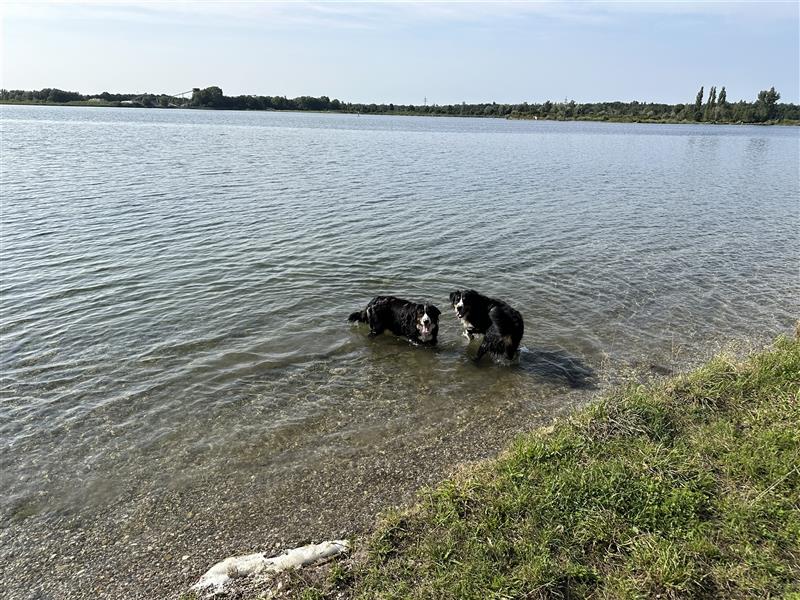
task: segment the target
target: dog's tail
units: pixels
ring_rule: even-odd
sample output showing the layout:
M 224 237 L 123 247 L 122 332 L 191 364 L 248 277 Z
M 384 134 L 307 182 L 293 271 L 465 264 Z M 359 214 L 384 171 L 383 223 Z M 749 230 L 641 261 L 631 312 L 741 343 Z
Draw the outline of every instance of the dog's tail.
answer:
M 350 314 L 348 318 L 348 322 L 363 322 L 361 323 L 367 322 L 366 310 L 360 310 L 362 311 L 357 311 Z

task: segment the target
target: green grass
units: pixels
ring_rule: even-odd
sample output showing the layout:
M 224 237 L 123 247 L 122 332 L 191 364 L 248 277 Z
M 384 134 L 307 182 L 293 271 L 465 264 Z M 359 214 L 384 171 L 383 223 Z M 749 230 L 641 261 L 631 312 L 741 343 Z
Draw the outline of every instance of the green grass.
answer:
M 791 597 L 800 592 L 800 341 L 781 338 L 769 349 L 739 362 L 722 355 L 689 375 L 646 386 L 634 385 L 610 395 L 551 427 L 522 437 L 502 455 L 421 494 L 417 506 L 385 516 L 373 534 L 361 542 L 357 557 L 322 584 L 303 590 L 301 597 L 412 598 L 460 599 L 543 598 L 746 598 Z

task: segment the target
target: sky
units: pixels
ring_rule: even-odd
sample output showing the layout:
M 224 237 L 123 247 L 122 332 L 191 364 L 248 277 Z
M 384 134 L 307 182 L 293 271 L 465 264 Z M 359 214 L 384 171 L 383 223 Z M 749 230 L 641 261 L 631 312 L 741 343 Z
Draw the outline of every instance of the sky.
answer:
M 220 86 L 226 95 L 327 96 L 353 102 L 443 104 L 467 102 L 620 101 L 693 102 L 700 87 L 725 86 L 729 101 L 756 99 L 758 91 L 775 86 L 784 102 L 800 103 L 800 2 L 478 2 L 468 1 L 432 2 L 257 2 L 159 1 L 80 2 L 4 1 L 0 3 L 1 28 L 0 87 L 8 89 L 37 89 L 53 87 L 90 94 L 103 92 L 178 93 L 197 87 Z

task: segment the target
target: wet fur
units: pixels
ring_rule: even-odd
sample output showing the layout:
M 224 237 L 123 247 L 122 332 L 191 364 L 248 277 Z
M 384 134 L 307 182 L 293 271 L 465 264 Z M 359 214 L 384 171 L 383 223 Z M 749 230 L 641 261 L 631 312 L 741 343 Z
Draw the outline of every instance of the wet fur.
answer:
M 524 332 L 524 324 L 521 314 L 505 302 L 485 296 L 473 290 L 456 290 L 450 294 L 450 301 L 464 329 L 464 335 L 472 340 L 475 334 L 482 334 L 484 337 L 478 350 L 475 360 L 479 361 L 487 352 L 496 356 L 503 356 L 510 360 L 515 356 Z
M 396 335 L 404 337 L 417 344 L 436 345 L 438 334 L 438 327 L 440 311 L 437 307 L 431 304 L 421 304 L 412 302 L 392 296 L 377 296 L 370 301 L 364 310 L 354 312 L 347 318 L 351 322 L 362 322 L 370 325 L 370 337 L 374 337 L 388 330 Z M 419 328 L 421 320 L 426 313 L 430 319 L 431 331 L 429 339 L 423 339 Z

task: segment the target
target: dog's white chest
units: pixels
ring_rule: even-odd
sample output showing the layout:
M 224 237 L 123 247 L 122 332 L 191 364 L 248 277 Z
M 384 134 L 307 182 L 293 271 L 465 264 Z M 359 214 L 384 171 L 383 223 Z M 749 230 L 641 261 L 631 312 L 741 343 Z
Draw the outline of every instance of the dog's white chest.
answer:
M 468 321 L 466 319 L 460 318 L 461 324 L 463 328 L 462 334 L 466 339 L 471 340 L 473 339 L 474 335 L 472 332 L 472 324 Z

